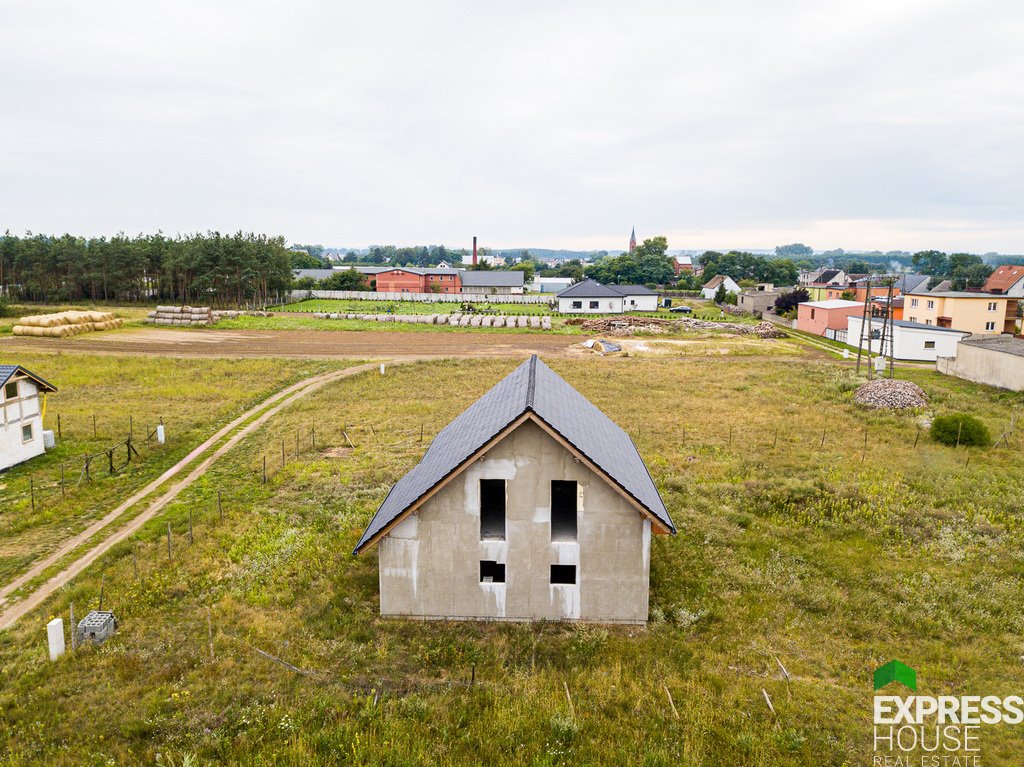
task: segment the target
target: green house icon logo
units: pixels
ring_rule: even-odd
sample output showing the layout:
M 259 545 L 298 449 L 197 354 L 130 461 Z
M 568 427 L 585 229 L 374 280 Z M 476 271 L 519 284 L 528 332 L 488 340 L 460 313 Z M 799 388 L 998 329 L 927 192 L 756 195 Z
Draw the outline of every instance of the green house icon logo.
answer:
M 896 660 L 893 660 L 875 670 L 873 677 L 875 692 L 893 682 L 899 682 L 911 690 L 916 692 L 916 671 L 908 666 Z

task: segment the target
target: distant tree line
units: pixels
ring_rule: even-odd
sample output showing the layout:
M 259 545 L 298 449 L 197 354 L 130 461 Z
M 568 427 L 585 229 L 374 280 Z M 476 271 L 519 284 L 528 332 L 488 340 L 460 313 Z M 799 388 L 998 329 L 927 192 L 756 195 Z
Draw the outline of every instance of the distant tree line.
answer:
M 292 261 L 284 238 L 241 232 L 231 235 L 212 232 L 170 238 L 162 234 L 84 238 L 66 234 L 59 236 L 27 233 L 23 238 L 6 233 L 0 239 L 0 295 L 11 299 L 41 302 L 77 301 L 81 300 L 129 302 L 161 300 L 171 302 L 227 305 L 266 304 L 276 291 L 290 288 Z
M 739 251 L 731 251 L 725 254 L 714 251 L 707 251 L 697 259 L 704 270 L 703 276 L 705 280 L 717 274 L 727 275 L 736 281 L 751 280 L 756 283 L 764 282 L 780 285 L 791 285 L 797 282 L 800 268 L 789 258 L 770 258 Z
M 913 267 L 917 272 L 931 276 L 933 285 L 941 280 L 950 279 L 953 290 L 964 290 L 968 288 L 980 288 L 995 269 L 978 256 L 964 253 L 955 253 L 948 255 L 939 251 L 930 250 L 915 253 L 912 258 Z

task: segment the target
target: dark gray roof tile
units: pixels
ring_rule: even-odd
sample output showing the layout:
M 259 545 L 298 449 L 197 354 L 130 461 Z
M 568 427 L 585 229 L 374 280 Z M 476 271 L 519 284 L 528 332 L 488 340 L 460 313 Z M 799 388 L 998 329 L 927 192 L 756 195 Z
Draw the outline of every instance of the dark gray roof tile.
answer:
M 354 554 L 370 545 L 381 531 L 478 451 L 490 440 L 523 414 L 531 411 L 602 470 L 610 479 L 674 533 L 674 525 L 644 463 L 630 437 L 608 417 L 535 356 L 532 356 L 457 417 L 436 436 L 420 462 L 394 485 L 356 545 Z

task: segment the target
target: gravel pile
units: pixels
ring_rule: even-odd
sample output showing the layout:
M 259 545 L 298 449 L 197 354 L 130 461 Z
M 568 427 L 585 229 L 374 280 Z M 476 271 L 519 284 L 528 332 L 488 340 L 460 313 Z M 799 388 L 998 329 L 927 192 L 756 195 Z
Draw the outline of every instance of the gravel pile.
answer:
M 907 409 L 922 408 L 927 406 L 927 396 L 921 388 L 912 382 L 893 379 L 877 379 L 864 384 L 857 389 L 853 398 L 856 403 L 874 409 Z

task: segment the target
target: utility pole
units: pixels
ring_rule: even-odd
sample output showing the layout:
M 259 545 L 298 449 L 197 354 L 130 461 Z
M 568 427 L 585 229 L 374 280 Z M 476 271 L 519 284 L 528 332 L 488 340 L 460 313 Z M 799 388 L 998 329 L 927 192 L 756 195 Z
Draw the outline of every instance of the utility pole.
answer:
M 869 275 L 866 282 L 866 292 L 864 304 L 862 310 L 862 321 L 859 335 L 856 371 L 859 376 L 861 369 L 862 353 L 866 334 L 868 340 L 867 353 L 868 377 L 872 377 L 870 330 L 871 313 L 869 308 L 871 293 L 871 278 Z

